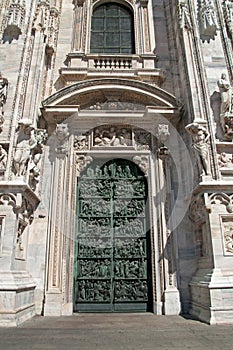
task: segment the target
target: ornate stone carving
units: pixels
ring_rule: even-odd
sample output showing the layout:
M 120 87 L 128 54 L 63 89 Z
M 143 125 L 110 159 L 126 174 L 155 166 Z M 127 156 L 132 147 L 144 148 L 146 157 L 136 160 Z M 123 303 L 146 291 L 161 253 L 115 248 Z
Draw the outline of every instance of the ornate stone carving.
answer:
M 57 8 L 53 6 L 52 8 L 51 6 L 50 12 L 48 28 L 48 37 L 46 47 L 46 52 L 47 56 L 52 56 L 55 50 L 57 34 L 58 30 L 58 18 L 59 12 Z
M 136 150 L 150 150 L 151 146 L 152 136 L 151 138 L 151 133 L 148 132 L 142 129 L 138 129 L 134 130 L 134 138 L 135 146 Z
M 218 164 L 220 168 L 224 168 L 222 167 L 228 168 L 232 168 L 233 166 L 233 155 L 231 154 L 227 154 L 224 152 L 220 153 L 222 154 L 218 154 Z
M 23 233 L 27 225 L 26 221 L 20 220 L 19 221 L 17 233 L 16 246 L 16 257 L 18 258 L 22 257 L 21 254 L 24 250 L 22 237 L 23 235 Z
M 87 166 L 89 164 L 93 161 L 93 158 L 90 156 L 81 155 L 76 157 L 76 162 L 77 176 L 80 176 L 80 174 Z
M 204 42 L 205 41 L 210 42 L 211 38 L 212 39 L 214 40 L 217 33 L 218 26 L 217 25 L 216 14 L 215 16 L 216 11 L 213 2 L 213 0 L 198 0 L 198 16 L 201 40 Z
M 149 156 L 142 155 L 140 156 L 134 156 L 133 159 L 134 163 L 138 165 L 140 169 L 144 172 L 145 175 L 147 175 L 149 170 Z
M 14 159 L 14 168 L 16 176 L 22 176 L 26 174 L 27 168 L 28 163 L 33 150 L 37 145 L 37 141 L 34 135 L 34 128 L 32 125 L 31 120 L 24 118 L 26 119 L 21 119 L 18 124 L 19 124 L 19 127 L 17 139 L 15 150 Z
M 2 126 L 4 122 L 4 106 L 6 102 L 7 98 L 8 86 L 8 80 L 2 76 L 2 74 L 0 71 L 0 133 L 2 130 Z
M 48 27 L 49 12 L 50 6 L 50 1 L 48 0 L 39 0 L 37 4 L 33 25 L 34 29 L 38 30 L 42 30 L 46 31 Z
M 26 5 L 25 0 L 11 0 L 11 1 L 8 12 L 7 20 L 7 24 L 5 30 L 4 35 L 7 36 L 11 37 L 13 39 L 18 39 L 19 35 L 22 34 L 23 29 L 24 25 L 26 10 Z
M 230 213 L 233 213 L 233 194 L 228 194 L 221 192 L 216 192 L 218 193 L 214 193 L 209 196 L 209 201 L 211 205 L 218 204 L 222 204 L 226 206 L 226 210 Z
M 180 27 L 182 29 L 189 29 L 189 31 L 192 27 L 191 23 L 189 10 L 188 5 L 184 0 L 183 1 L 181 0 L 178 5 L 177 8 L 178 15 Z
M 29 169 L 29 185 L 34 192 L 36 189 L 37 184 L 39 181 L 40 171 L 39 164 L 42 154 L 43 149 L 43 145 L 46 141 L 48 136 L 46 130 L 42 129 L 36 129 L 34 133 L 35 138 L 37 142 L 37 144 L 33 149 L 31 154 L 31 158 L 28 169 Z
M 12 193 L 0 193 L 0 205 L 8 205 L 12 206 L 14 210 L 16 210 L 20 208 L 21 204 L 18 200 L 16 195 Z
M 225 252 L 231 255 L 233 254 L 233 218 L 229 218 L 227 221 L 224 217 L 223 222 L 223 234 L 224 244 Z
M 74 138 L 74 149 L 78 151 L 82 151 L 87 150 L 89 149 L 89 145 L 88 134 L 84 134 L 76 136 Z
M 56 131 L 55 130 L 56 138 L 56 153 L 59 154 L 67 154 L 68 150 L 68 141 L 69 135 L 68 124 L 62 123 L 61 124 L 57 124 Z
M 191 202 L 189 206 L 189 216 L 191 220 L 195 223 L 199 225 L 202 225 L 205 221 L 206 223 L 206 209 L 203 196 L 201 195 L 197 195 L 193 197 Z
M 225 0 L 223 4 L 224 10 L 224 15 L 227 28 L 228 32 L 232 39 L 233 31 L 233 5 L 232 1 Z
M 227 78 L 225 73 L 222 73 L 221 77 L 217 82 L 219 89 L 221 97 L 220 118 L 220 124 L 222 128 L 224 135 L 224 137 L 228 140 L 233 140 L 233 116 L 232 95 L 232 88 L 228 79 Z
M 159 147 L 158 150 L 158 157 L 163 160 L 164 160 L 168 157 L 170 153 L 168 148 L 165 146 L 161 147 Z
M 89 110 L 130 110 L 128 111 L 137 110 L 145 110 L 145 106 L 144 105 L 139 103 L 121 102 L 117 100 L 115 101 L 108 100 L 108 101 L 102 103 L 98 102 L 96 104 L 92 105 L 87 108 Z
M 6 150 L 2 147 L 4 146 L 0 145 L 0 175 L 4 173 L 6 169 L 7 159 L 7 155 L 8 157 Z
M 209 148 L 208 141 L 210 136 L 206 128 L 194 122 L 186 126 L 186 129 L 192 137 L 193 141 L 193 149 L 194 149 L 198 165 L 198 167 L 200 175 L 211 175 L 209 156 Z
M 158 142 L 161 144 L 164 144 L 167 140 L 170 135 L 169 129 L 169 125 L 165 124 L 160 124 L 159 123 L 157 132 L 156 137 L 158 138 Z
M 101 126 L 99 127 L 94 129 L 93 138 L 93 146 L 104 147 L 126 147 L 132 145 L 132 133 L 130 128 L 126 127 L 110 126 L 111 127 L 105 126 Z

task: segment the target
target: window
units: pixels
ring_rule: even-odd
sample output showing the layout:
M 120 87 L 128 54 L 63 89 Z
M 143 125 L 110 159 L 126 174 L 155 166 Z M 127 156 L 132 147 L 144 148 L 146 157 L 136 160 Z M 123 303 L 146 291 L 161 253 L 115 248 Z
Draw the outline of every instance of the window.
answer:
M 116 53 L 127 54 L 131 54 L 135 53 L 134 42 L 133 17 L 132 12 L 127 8 L 121 5 L 114 3 L 109 3 L 100 6 L 94 9 L 92 19 L 91 38 L 90 53 L 107 53 L 111 54 Z

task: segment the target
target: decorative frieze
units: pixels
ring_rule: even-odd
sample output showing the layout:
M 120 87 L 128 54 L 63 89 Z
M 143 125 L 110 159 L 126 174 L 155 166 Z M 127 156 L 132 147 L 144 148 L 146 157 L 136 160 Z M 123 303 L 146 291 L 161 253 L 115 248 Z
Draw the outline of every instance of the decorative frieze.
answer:
M 211 39 L 214 40 L 217 33 L 218 28 L 217 21 L 215 13 L 216 13 L 216 10 L 214 6 L 213 0 L 198 0 L 198 17 L 200 33 L 200 37 L 203 42 L 207 41 L 209 43 Z
M 197 161 L 199 172 L 200 175 L 211 175 L 210 165 L 209 154 L 209 145 L 208 143 L 210 135 L 205 127 L 197 123 L 194 122 L 186 126 L 186 129 L 191 136 L 193 141 L 193 147 L 194 151 Z
M 8 86 L 8 80 L 2 76 L 2 74 L 0 71 L 0 132 L 1 134 L 3 124 L 4 122 L 4 106 L 6 102 L 7 98 Z
M 128 127 L 110 126 L 111 127 L 105 126 L 101 126 L 99 127 L 94 129 L 93 142 L 93 146 L 104 147 L 126 147 L 132 145 L 132 135 L 131 131 Z

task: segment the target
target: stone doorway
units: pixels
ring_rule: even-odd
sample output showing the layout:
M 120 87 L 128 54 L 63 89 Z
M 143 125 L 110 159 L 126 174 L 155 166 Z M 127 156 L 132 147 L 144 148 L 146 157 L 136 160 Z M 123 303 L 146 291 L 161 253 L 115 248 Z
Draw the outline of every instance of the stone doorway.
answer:
M 96 161 L 87 168 L 78 179 L 77 188 L 77 210 L 74 278 L 74 311 L 91 312 L 99 312 L 103 311 L 114 312 L 125 312 L 151 311 L 152 307 L 150 240 L 148 213 L 148 187 L 146 178 L 137 165 L 127 159 L 115 159 L 108 161 Z

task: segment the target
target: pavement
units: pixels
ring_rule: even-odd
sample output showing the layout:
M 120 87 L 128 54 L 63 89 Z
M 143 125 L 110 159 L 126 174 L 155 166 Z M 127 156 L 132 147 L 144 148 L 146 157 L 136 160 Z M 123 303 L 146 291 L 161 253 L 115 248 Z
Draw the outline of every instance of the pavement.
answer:
M 179 316 L 157 316 L 149 313 L 145 314 L 138 314 L 76 314 L 72 316 L 60 317 L 47 317 L 37 316 L 15 328 L 0 328 L 0 350 L 26 350 L 30 349 L 51 350 L 98 350 L 171 350 L 218 350 L 233 350 L 233 325 L 217 325 L 211 326 L 194 320 Z

